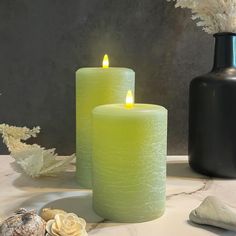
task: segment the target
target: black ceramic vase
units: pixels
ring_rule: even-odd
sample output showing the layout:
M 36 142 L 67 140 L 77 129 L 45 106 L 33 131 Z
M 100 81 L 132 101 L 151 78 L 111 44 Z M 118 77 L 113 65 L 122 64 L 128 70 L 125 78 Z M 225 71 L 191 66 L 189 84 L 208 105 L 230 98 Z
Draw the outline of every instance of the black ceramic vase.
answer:
M 236 178 L 236 34 L 232 33 L 219 33 L 214 35 L 216 41 L 215 44 L 215 50 L 214 65 L 211 72 L 202 76 L 193 79 L 190 85 L 189 118 L 189 163 L 192 169 L 203 174 L 210 176 L 233 178 Z

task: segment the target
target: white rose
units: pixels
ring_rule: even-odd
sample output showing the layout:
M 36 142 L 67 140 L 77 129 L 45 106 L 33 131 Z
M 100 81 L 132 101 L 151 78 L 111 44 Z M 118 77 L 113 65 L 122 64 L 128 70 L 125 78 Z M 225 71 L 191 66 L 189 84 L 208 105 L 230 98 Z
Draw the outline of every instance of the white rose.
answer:
M 48 234 L 46 235 L 51 236 L 86 236 L 88 235 L 85 228 L 86 227 L 86 223 L 84 219 L 80 218 L 76 215 L 72 213 L 67 213 L 69 214 L 57 214 L 54 219 L 47 222 L 47 225 L 46 227 Z

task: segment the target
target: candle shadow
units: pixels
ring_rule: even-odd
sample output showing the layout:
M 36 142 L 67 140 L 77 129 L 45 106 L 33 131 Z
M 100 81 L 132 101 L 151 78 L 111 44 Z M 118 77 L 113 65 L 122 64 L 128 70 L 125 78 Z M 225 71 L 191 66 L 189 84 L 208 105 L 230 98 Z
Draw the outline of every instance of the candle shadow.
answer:
M 116 223 L 108 221 L 97 215 L 94 211 L 92 205 L 92 191 L 86 190 L 81 190 L 76 192 L 49 192 L 36 195 L 28 199 L 21 204 L 20 204 L 19 208 L 23 207 L 27 209 L 35 209 L 39 216 L 43 208 L 61 209 L 69 213 L 74 213 L 80 217 L 84 218 L 87 223 L 86 230 L 89 232 L 96 229 L 101 229 L 107 227 L 123 225 L 122 223 Z
M 200 179 L 204 179 L 209 178 L 205 176 L 195 172 L 190 168 L 188 163 L 184 162 L 177 161 L 175 162 L 171 162 L 167 163 L 167 176 L 170 177 L 176 177 L 189 178 Z
M 39 194 L 36 195 L 28 199 L 22 203 L 19 207 L 22 207 L 28 209 L 35 209 L 40 216 L 40 214 L 42 209 L 44 208 L 61 209 L 69 213 L 71 212 L 76 214 L 80 217 L 84 218 L 88 223 L 98 223 L 103 221 L 104 219 L 100 217 L 93 211 L 92 204 L 92 192 L 88 190 L 87 191 L 83 190 L 85 191 L 69 192 L 50 192 Z

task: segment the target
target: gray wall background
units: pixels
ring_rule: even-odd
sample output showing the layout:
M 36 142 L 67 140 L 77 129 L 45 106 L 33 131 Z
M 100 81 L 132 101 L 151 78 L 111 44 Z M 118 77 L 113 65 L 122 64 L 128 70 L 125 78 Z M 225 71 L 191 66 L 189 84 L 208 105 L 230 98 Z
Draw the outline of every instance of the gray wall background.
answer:
M 37 142 L 46 147 L 56 147 L 59 154 L 69 154 L 75 151 L 75 95 L 74 91 L 75 79 L 74 73 L 78 68 L 88 66 L 100 66 L 104 52 L 109 53 L 111 65 L 133 68 L 136 72 L 136 102 L 163 104 L 169 111 L 169 125 L 168 154 L 187 154 L 188 87 L 191 78 L 206 72 L 211 69 L 213 53 L 213 39 L 196 27 L 190 18 L 189 10 L 175 9 L 173 3 L 168 3 L 164 0 L 21 0 L 0 0 L 0 122 L 17 125 L 31 127 L 37 125 L 41 126 L 42 130 L 38 138 L 32 141 Z M 6 149 L 0 141 L 0 153 L 5 153 Z

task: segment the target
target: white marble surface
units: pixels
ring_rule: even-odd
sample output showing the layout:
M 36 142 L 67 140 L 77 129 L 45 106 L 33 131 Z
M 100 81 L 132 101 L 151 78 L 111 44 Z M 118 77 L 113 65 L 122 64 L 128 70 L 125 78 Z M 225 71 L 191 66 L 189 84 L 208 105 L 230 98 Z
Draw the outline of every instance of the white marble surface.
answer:
M 56 204 L 63 205 L 58 199 L 71 197 L 71 204 L 70 208 L 80 213 L 81 216 L 86 218 L 89 223 L 88 228 L 89 236 L 158 236 L 189 235 L 193 236 L 204 235 L 208 236 L 215 235 L 219 235 L 223 236 L 236 235 L 236 233 L 215 228 L 208 226 L 198 226 L 193 224 L 188 221 L 188 217 L 191 210 L 197 207 L 205 197 L 212 195 L 216 196 L 228 204 L 236 209 L 236 180 L 211 179 L 197 174 L 191 171 L 188 166 L 186 156 L 174 156 L 168 157 L 167 174 L 167 193 L 166 212 L 162 217 L 154 221 L 138 224 L 120 224 L 105 221 L 98 217 L 92 212 L 91 201 L 91 192 L 87 190 L 79 189 L 76 183 L 74 175 L 74 167 L 62 176 L 55 178 L 45 178 L 34 180 L 17 172 L 15 168 L 12 164 L 13 160 L 8 156 L 0 156 L 0 216 L 5 217 L 19 207 L 26 207 L 39 209 L 50 202 L 58 200 L 51 205 Z M 74 197 L 78 197 L 78 204 L 75 204 Z

